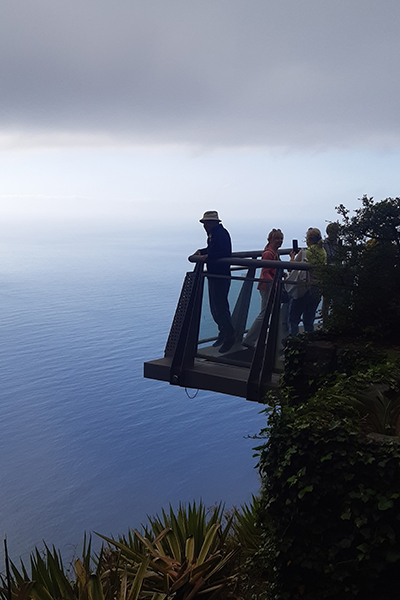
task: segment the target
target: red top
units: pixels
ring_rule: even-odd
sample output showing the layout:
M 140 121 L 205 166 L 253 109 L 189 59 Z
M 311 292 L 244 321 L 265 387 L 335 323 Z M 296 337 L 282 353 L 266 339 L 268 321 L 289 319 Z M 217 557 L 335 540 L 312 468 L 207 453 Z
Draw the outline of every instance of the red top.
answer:
M 270 283 L 273 279 L 275 274 L 276 269 L 267 267 L 268 268 L 262 268 L 260 279 L 266 280 L 264 281 L 260 281 L 258 285 L 258 290 L 264 290 L 264 291 L 268 290 Z M 262 260 L 280 260 L 278 253 L 273 251 L 272 247 L 266 246 L 262 255 Z

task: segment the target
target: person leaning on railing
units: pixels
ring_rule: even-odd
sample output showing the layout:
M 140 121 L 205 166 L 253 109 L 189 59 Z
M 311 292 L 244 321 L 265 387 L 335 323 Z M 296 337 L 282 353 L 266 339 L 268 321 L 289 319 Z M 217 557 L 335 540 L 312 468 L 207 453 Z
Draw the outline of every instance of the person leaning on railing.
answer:
M 225 353 L 233 346 L 236 340 L 234 328 L 232 323 L 228 299 L 228 295 L 230 287 L 230 268 L 229 264 L 215 262 L 221 258 L 230 258 L 232 251 L 230 234 L 222 225 L 217 211 L 206 211 L 200 221 L 202 223 L 207 234 L 207 247 L 202 249 L 197 250 L 195 254 L 203 256 L 207 266 L 207 272 L 211 275 L 216 275 L 221 277 L 209 277 L 208 282 L 209 300 L 210 310 L 213 318 L 218 327 L 219 332 L 218 337 L 213 346 L 219 348 L 219 353 Z
M 290 335 L 293 337 L 299 333 L 299 324 L 302 319 L 305 332 L 310 332 L 314 330 L 314 322 L 317 309 L 321 299 L 321 294 L 318 286 L 318 267 L 325 265 L 327 261 L 326 253 L 323 247 L 323 243 L 321 233 L 318 228 L 309 228 L 306 235 L 306 239 L 307 249 L 300 249 L 297 255 L 291 252 L 291 261 L 305 261 L 316 267 L 317 269 L 309 271 L 307 286 L 304 287 L 304 291 L 296 298 L 292 298 L 289 310 L 289 317 Z

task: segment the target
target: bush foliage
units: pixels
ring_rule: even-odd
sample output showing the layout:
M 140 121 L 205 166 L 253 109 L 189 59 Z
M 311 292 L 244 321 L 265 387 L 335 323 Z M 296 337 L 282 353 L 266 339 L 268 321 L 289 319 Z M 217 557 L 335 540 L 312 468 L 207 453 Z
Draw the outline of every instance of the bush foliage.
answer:
M 265 598 L 277 600 L 294 599 L 318 600 L 322 598 L 376 600 L 389 598 L 398 589 L 400 560 L 398 541 L 400 534 L 400 446 L 397 438 L 382 436 L 377 439 L 367 435 L 378 422 L 382 432 L 394 432 L 392 420 L 398 421 L 400 401 L 400 366 L 387 359 L 372 365 L 356 354 L 352 365 L 359 364 L 352 374 L 332 373 L 312 396 L 297 404 L 289 403 L 294 387 L 284 387 L 280 403 L 273 402 L 267 429 L 263 431 L 268 440 L 258 448 L 262 488 L 259 516 L 263 531 L 263 544 L 255 559 L 258 566 L 263 568 L 266 585 Z M 362 399 L 366 393 L 369 402 L 367 414 L 360 407 L 366 406 Z M 299 338 L 300 351 L 308 339 Z M 382 398 L 387 400 L 382 411 Z M 372 387 L 377 393 L 371 395 Z
M 365 196 L 361 199 L 362 205 L 351 217 L 349 210 L 342 204 L 336 208 L 341 218 L 339 230 L 340 243 L 337 248 L 336 261 L 328 266 L 323 277 L 323 292 L 332 299 L 328 326 L 343 335 L 365 335 L 377 339 L 398 341 L 400 332 L 400 198 L 388 198 L 379 202 Z
M 400 534 L 400 447 L 392 441 L 379 442 L 365 438 L 358 429 L 355 414 L 345 402 L 332 400 L 322 406 L 320 400 L 311 402 L 305 407 L 286 407 L 272 415 L 268 441 L 260 451 L 260 470 L 263 480 L 262 505 L 261 511 L 265 541 L 260 553 L 264 559 L 266 579 L 271 582 L 268 598 L 305 598 L 309 599 L 336 598 L 386 599 L 398 589 L 398 571 L 400 564 L 400 549 L 398 545 Z

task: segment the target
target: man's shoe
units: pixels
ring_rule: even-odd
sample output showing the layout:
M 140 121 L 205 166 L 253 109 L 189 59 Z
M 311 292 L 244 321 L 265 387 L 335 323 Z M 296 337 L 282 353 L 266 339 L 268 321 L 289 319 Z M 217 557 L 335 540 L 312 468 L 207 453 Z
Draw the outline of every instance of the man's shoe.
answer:
M 229 351 L 235 343 L 236 341 L 235 337 L 231 338 L 226 339 L 222 345 L 219 350 L 219 353 L 225 353 Z
M 246 341 L 242 341 L 242 347 L 243 345 L 246 349 L 255 350 L 255 345 L 247 343 Z
M 215 348 L 220 346 L 224 343 L 224 339 L 218 337 L 216 341 L 212 344 L 212 348 L 213 347 Z

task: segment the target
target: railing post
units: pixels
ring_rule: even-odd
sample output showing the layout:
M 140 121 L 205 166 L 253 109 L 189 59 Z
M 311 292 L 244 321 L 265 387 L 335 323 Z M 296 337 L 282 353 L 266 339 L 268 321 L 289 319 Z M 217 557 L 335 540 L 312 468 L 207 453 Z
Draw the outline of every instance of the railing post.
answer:
M 250 370 L 247 387 L 247 399 L 261 402 L 265 394 L 272 377 L 279 329 L 280 309 L 281 304 L 280 301 L 282 285 L 282 268 L 278 268 L 275 273 L 263 321 Z
M 252 400 L 259 401 L 260 373 L 263 367 L 264 361 L 266 335 L 275 297 L 275 293 L 277 278 L 277 272 L 276 270 L 272 284 L 259 336 L 255 350 L 249 374 L 247 386 L 247 399 Z
M 268 388 L 267 384 L 271 381 L 275 361 L 281 309 L 281 303 L 282 277 L 283 269 L 276 269 L 276 276 L 275 295 L 273 305 L 270 325 L 268 330 L 263 363 L 260 375 L 259 384 L 259 397 L 261 401 Z
M 250 304 L 254 278 L 256 269 L 253 267 L 248 270 L 245 280 L 244 279 L 243 283 L 232 313 L 232 323 L 234 327 L 237 341 L 241 341 L 246 327 L 246 323 Z

